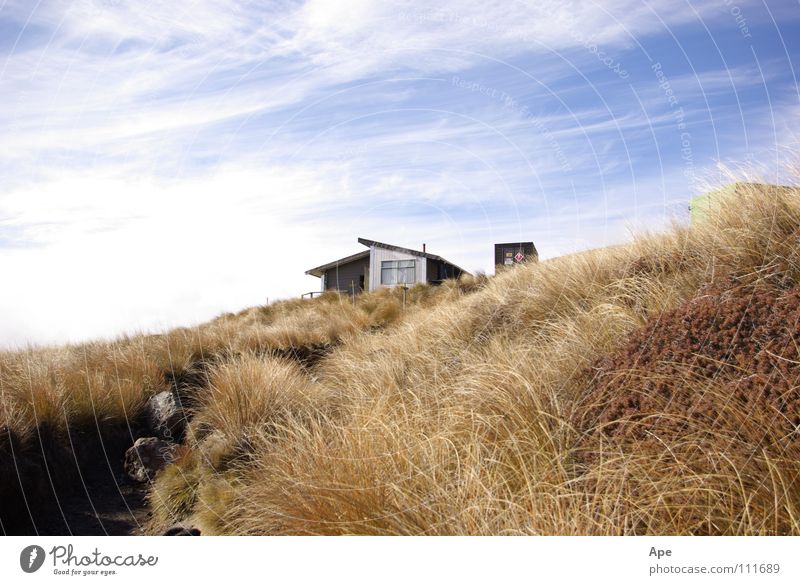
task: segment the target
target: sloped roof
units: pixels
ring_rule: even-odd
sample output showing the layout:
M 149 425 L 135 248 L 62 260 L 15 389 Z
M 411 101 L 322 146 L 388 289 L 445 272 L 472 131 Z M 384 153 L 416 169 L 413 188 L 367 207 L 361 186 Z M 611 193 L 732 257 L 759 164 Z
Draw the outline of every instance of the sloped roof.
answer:
M 421 251 L 409 249 L 363 238 L 358 238 L 358 242 L 368 247 L 378 247 L 421 257 L 445 263 L 457 269 L 461 272 L 468 274 L 468 272 L 456 265 L 437 255 Z M 306 271 L 305 273 L 317 277 L 322 277 L 323 273 L 328 270 L 344 264 L 350 263 L 369 256 L 370 250 L 366 250 L 322 265 L 321 265 Z
M 443 262 L 456 268 L 460 271 L 469 274 L 465 270 L 438 255 L 388 244 L 363 238 L 358 238 L 358 242 L 366 246 L 371 247 L 373 246 L 400 252 L 427 258 L 433 260 Z
M 329 269 L 361 259 L 369 256 L 370 250 L 366 250 L 319 266 L 306 271 L 305 274 L 316 276 L 321 278 L 324 272 Z

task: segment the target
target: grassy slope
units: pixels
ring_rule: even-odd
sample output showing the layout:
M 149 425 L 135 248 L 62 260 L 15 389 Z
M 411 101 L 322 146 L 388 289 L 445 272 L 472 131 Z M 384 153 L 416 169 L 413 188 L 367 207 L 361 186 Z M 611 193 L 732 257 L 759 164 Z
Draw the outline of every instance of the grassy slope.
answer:
M 0 472 L 13 469 L 13 453 L 43 451 L 37 430 L 48 428 L 47 450 L 61 449 L 67 429 L 99 421 L 104 434 L 124 432 L 147 396 L 178 380 L 191 400 L 193 415 L 182 460 L 162 472 L 150 491 L 154 532 L 179 519 L 194 522 L 206 533 L 261 534 L 435 534 L 800 533 L 800 471 L 794 463 L 798 431 L 762 434 L 756 439 L 714 419 L 699 419 L 684 433 L 607 433 L 608 416 L 596 373 L 600 365 L 639 333 L 721 282 L 779 292 L 796 287 L 800 273 L 800 199 L 793 193 L 740 192 L 693 229 L 677 226 L 669 233 L 638 238 L 629 245 L 587 252 L 506 271 L 491 279 L 414 289 L 403 307 L 400 296 L 386 291 L 363 296 L 356 303 L 330 295 L 313 301 L 289 301 L 224 317 L 202 327 L 108 343 L 0 355 L 1 417 Z M 674 368 L 674 384 L 708 397 L 731 381 Z M 733 420 L 749 420 L 753 406 L 725 403 L 725 415 Z M 42 471 L 32 463 L 26 490 L 47 489 L 35 481 Z M 637 372 L 637 381 L 659 374 L 654 369 Z M 659 412 L 638 417 L 629 420 L 658 420 Z M 758 425 L 769 427 L 774 419 L 762 415 Z M 741 368 L 734 374 L 745 378 L 751 374 Z
M 359 297 L 355 302 L 327 294 L 313 301 L 290 300 L 223 316 L 197 328 L 182 328 L 158 335 L 140 335 L 108 341 L 0 353 L 0 532 L 38 532 L 54 516 L 64 517 L 61 501 L 66 493 L 82 491 L 83 476 L 104 473 L 110 483 L 125 449 L 144 433 L 143 407 L 148 397 L 176 386 L 190 405 L 193 391 L 206 386 L 210 369 L 243 355 L 281 357 L 309 365 L 360 331 L 384 329 L 413 312 L 460 295 L 483 282 L 480 277 L 434 289 L 416 286 L 404 296 L 398 291 L 381 291 Z

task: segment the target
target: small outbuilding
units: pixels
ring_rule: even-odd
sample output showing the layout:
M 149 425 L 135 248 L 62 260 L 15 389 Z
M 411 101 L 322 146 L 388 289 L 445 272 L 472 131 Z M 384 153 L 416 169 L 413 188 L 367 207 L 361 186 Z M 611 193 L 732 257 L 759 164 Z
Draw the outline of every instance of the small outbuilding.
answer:
M 358 237 L 358 242 L 369 249 L 307 270 L 306 274 L 321 278 L 321 291 L 333 290 L 349 294 L 354 294 L 364 291 L 372 291 L 382 287 L 411 286 L 417 283 L 426 283 L 437 284 L 448 278 L 457 278 L 467 271 L 437 255 L 426 252 L 424 243 L 422 251 L 410 249 Z
M 495 266 L 507 266 L 517 264 L 524 262 L 534 262 L 538 261 L 538 252 L 535 247 L 533 242 L 515 242 L 511 243 L 501 243 L 495 244 Z

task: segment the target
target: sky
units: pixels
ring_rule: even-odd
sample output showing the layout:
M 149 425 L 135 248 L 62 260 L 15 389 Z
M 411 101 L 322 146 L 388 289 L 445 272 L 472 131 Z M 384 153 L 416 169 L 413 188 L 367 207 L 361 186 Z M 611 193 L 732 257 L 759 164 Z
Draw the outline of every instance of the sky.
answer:
M 795 0 L 497 0 L 420 1 L 380 0 L 236 1 L 0 0 L 0 348 L 70 342 L 200 323 L 220 314 L 319 289 L 319 279 L 303 274 L 307 269 L 362 250 L 358 236 L 436 253 L 469 270 L 493 273 L 493 243 L 533 240 L 542 259 L 626 241 L 632 234 L 663 229 L 675 221 L 688 221 L 688 198 L 745 174 L 768 182 L 795 183 L 788 170 L 796 160 L 800 114 L 797 61 L 800 56 L 800 4 Z

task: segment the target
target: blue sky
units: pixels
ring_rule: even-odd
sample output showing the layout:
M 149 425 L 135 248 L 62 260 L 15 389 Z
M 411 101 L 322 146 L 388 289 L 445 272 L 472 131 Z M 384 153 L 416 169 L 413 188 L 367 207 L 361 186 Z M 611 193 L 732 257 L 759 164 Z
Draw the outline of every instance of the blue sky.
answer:
M 358 236 L 435 252 L 468 269 L 491 272 L 494 241 L 534 240 L 543 258 L 624 241 L 634 232 L 659 229 L 686 216 L 690 196 L 744 173 L 765 181 L 794 181 L 787 170 L 795 160 L 800 114 L 796 61 L 800 52 L 800 5 L 793 1 L 472 1 L 431 3 L 408 1 L 228 1 L 126 2 L 122 0 L 29 1 L 0 0 L 0 272 L 0 346 L 70 341 L 200 322 L 217 314 L 317 289 L 319 283 L 304 270 L 359 250 Z

